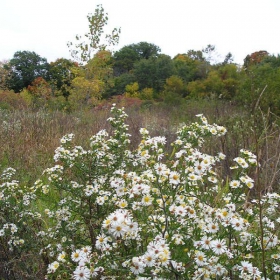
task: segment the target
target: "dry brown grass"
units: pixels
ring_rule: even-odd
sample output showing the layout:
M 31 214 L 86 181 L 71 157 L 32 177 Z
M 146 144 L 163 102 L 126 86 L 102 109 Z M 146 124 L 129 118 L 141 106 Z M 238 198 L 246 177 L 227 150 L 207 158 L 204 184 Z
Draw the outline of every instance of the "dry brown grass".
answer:
M 41 172 L 44 168 L 48 167 L 51 163 L 54 150 L 58 147 L 60 138 L 67 133 L 75 133 L 78 143 L 83 143 L 88 138 L 106 125 L 107 112 L 100 112 L 95 115 L 89 112 L 81 112 L 71 115 L 58 112 L 48 112 L 42 111 L 34 112 L 27 110 L 21 111 L 8 112 L 0 111 L 0 147 L 1 165 L 6 167 L 9 166 L 16 169 L 27 179 L 35 179 Z
M 280 167 L 279 160 L 280 147 L 279 142 L 279 127 L 266 121 L 264 116 L 251 116 L 243 109 L 229 103 L 204 101 L 189 101 L 179 106 L 170 106 L 166 104 L 141 104 L 132 104 L 124 110 L 129 114 L 127 121 L 132 142 L 132 148 L 136 147 L 140 140 L 139 128 L 143 127 L 147 128 L 152 136 L 165 136 L 170 144 L 175 138 L 178 125 L 182 123 L 189 123 L 197 120 L 196 114 L 203 113 L 210 121 L 225 126 L 228 130 L 227 135 L 217 141 L 208 141 L 205 151 L 209 153 L 214 154 L 221 151 L 229 156 L 223 166 L 229 175 L 230 159 L 237 156 L 241 148 L 249 149 L 258 153 L 262 163 L 264 183 L 275 186 L 279 183 L 279 172 Z M 0 164 L 4 167 L 12 167 L 18 170 L 19 177 L 26 182 L 34 182 L 44 169 L 52 165 L 54 150 L 58 147 L 60 138 L 67 133 L 75 133 L 75 144 L 83 146 L 87 144 L 90 137 L 101 129 L 112 130 L 106 119 L 110 116 L 110 103 L 104 109 L 80 111 L 69 114 L 58 112 L 51 112 L 41 111 L 33 112 L 29 110 L 17 110 L 12 112 L 0 111 Z M 119 106 L 124 105 L 120 102 Z

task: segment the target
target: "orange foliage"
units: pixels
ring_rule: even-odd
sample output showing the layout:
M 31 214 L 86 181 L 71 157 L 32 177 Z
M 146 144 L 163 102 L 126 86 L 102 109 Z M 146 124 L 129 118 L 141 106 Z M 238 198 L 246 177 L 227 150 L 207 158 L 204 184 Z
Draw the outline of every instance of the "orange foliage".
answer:
M 267 51 L 263 50 L 259 51 L 258 51 L 246 56 L 246 58 L 244 60 L 244 66 L 248 67 L 249 66 L 258 64 L 263 61 L 264 57 L 265 58 L 270 54 Z
M 27 90 L 34 96 L 43 98 L 47 100 L 50 99 L 52 92 L 52 91 L 51 87 L 47 81 L 41 77 L 37 77 L 32 83 L 32 84 L 27 87 Z

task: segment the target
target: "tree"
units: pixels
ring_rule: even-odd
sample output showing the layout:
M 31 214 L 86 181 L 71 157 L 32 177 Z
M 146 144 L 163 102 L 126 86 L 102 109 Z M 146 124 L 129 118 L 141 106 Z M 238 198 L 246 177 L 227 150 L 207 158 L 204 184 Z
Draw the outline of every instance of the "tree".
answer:
M 212 53 L 215 49 L 215 47 L 211 45 L 208 45 L 205 49 L 201 50 L 196 50 L 198 51 L 193 50 L 189 50 L 186 55 L 195 62 L 196 68 L 196 77 L 197 79 L 206 78 L 208 73 L 209 72 L 211 67 L 210 63 L 212 58 Z
M 75 69 L 75 78 L 71 82 L 71 86 L 70 95 L 68 99 L 70 103 L 72 108 L 77 108 L 77 105 L 84 105 L 89 107 L 97 105 L 99 99 L 101 99 L 107 88 L 113 86 L 113 78 L 112 74 L 113 72 L 112 68 L 111 55 L 110 51 L 102 50 L 97 52 L 93 58 L 85 65 Z M 80 104 L 74 104 L 75 102 Z
M 264 50 L 259 50 L 261 51 L 258 51 L 246 56 L 246 58 L 244 60 L 244 68 L 247 69 L 251 66 L 254 65 L 261 63 L 263 60 L 269 56 L 269 54 L 268 52 Z
M 268 63 L 270 64 L 272 68 L 279 68 L 280 66 L 280 55 L 278 54 L 277 56 L 273 55 L 266 56 L 263 60 L 262 62 L 264 63 Z
M 236 98 L 240 103 L 247 106 L 254 114 L 256 109 L 260 108 L 264 111 L 270 110 L 274 114 L 280 115 L 280 100 L 279 96 L 280 80 L 280 69 L 277 62 L 277 59 L 270 56 L 265 53 L 267 52 L 262 52 L 260 53 L 254 53 L 253 58 L 249 60 L 248 67 L 243 70 L 243 78 L 240 85 L 239 90 L 238 96 Z
M 178 54 L 173 58 L 175 70 L 175 74 L 178 76 L 186 83 L 193 81 L 201 77 L 199 75 L 199 70 L 198 66 L 199 66 L 201 62 L 193 59 L 186 54 Z
M 95 79 L 90 80 L 85 78 L 86 77 L 77 76 L 72 82 L 72 87 L 70 96 L 68 98 L 69 103 L 71 107 L 71 109 L 75 109 L 88 107 L 92 107 L 96 105 L 97 105 L 98 100 L 101 99 L 102 90 L 104 86 L 104 83 L 98 80 L 93 80 Z
M 47 102 L 52 96 L 52 90 L 50 84 L 45 80 L 41 77 L 38 77 L 27 87 L 28 93 L 29 91 L 32 96 L 33 100 L 36 105 L 41 106 L 41 105 L 45 106 Z
M 110 51 L 104 50 L 102 50 L 97 52 L 93 58 L 89 61 L 88 62 L 85 68 L 87 68 L 88 72 L 88 79 L 93 79 L 91 78 L 107 81 L 111 78 L 113 73 L 112 64 L 112 55 Z
M 190 58 L 194 60 L 204 61 L 206 59 L 204 59 L 202 51 L 198 50 L 199 51 L 192 50 L 188 50 L 187 55 Z
M 133 44 L 131 46 L 138 54 L 140 58 L 144 59 L 148 59 L 152 57 L 157 57 L 161 51 L 161 49 L 157 46 L 151 43 L 143 42 L 139 42 L 141 43 Z
M 75 70 L 72 68 L 77 68 L 78 64 L 77 63 L 67 59 L 63 58 L 60 58 L 55 61 L 50 63 L 49 74 L 50 83 L 52 86 L 54 91 L 57 92 L 61 92 L 62 95 L 67 98 L 69 96 L 70 92 L 69 92 L 71 85 L 73 78 L 74 80 L 75 74 L 74 75 Z
M 135 65 L 133 64 L 142 59 L 148 59 L 152 57 L 158 57 L 158 56 L 160 52 L 161 51 L 159 47 L 151 43 L 143 42 L 139 42 L 141 43 L 133 44 L 129 45 L 122 48 L 114 54 L 114 72 L 117 76 L 128 72 L 132 70 L 134 66 Z
M 136 79 L 133 73 L 129 72 L 130 73 L 123 73 L 122 75 L 118 76 L 113 79 L 113 83 L 114 83 L 112 87 L 106 89 L 106 92 L 107 96 L 118 95 L 124 93 L 126 85 L 133 83 L 137 80 Z
M 213 68 L 210 70 L 206 78 L 207 79 L 198 80 L 190 82 L 187 87 L 190 97 L 197 98 L 216 98 L 231 99 L 235 97 L 237 93 L 239 86 L 240 74 L 236 65 L 234 64 L 229 64 L 223 65 L 221 64 L 217 69 Z
M 71 96 L 69 98 L 73 105 L 73 100 L 89 105 L 95 105 L 112 81 L 112 65 L 111 52 L 106 49 L 110 46 L 113 46 L 117 44 L 119 40 L 120 29 L 114 28 L 110 34 L 105 34 L 104 28 L 108 23 L 108 16 L 103 9 L 102 5 L 98 5 L 93 15 L 89 14 L 87 17 L 89 24 L 89 31 L 83 37 L 78 35 L 76 36 L 77 44 L 68 43 L 72 57 L 79 63 L 80 67 L 78 71 L 76 71 L 76 76 L 72 83 Z
M 8 87 L 16 92 L 20 92 L 23 88 L 27 88 L 36 78 L 41 77 L 48 81 L 49 65 L 46 59 L 47 58 L 43 58 L 34 52 L 26 51 L 17 51 L 13 57 L 5 67 L 9 72 L 10 70 L 10 75 L 7 81 Z
M 164 86 L 165 82 L 167 78 L 174 74 L 174 66 L 171 57 L 167 55 L 162 54 L 157 57 L 151 57 L 148 59 L 141 59 L 139 62 L 135 63 L 134 71 L 133 72 L 141 90 L 145 88 L 152 88 L 158 92 L 162 90 Z
M 134 63 L 140 60 L 140 57 L 136 50 L 131 47 L 131 45 L 130 45 L 122 48 L 118 51 L 114 53 L 113 57 L 114 61 L 113 63 L 114 69 L 114 74 L 115 76 L 119 76 L 132 70 L 134 66 Z
M 118 44 L 119 40 L 120 29 L 114 28 L 110 34 L 104 34 L 104 28 L 108 23 L 108 14 L 104 10 L 103 6 L 98 4 L 94 14 L 88 14 L 87 18 L 89 25 L 89 30 L 84 36 L 76 35 L 77 44 L 68 41 L 68 46 L 70 50 L 71 55 L 75 61 L 79 62 L 80 64 L 84 64 L 94 57 L 95 53 L 101 50 L 105 50 L 109 46 Z
M 175 75 L 172 75 L 172 76 L 166 79 L 166 83 L 164 87 L 165 89 L 165 91 L 173 93 L 180 95 L 183 95 L 185 88 L 183 80 L 179 77 Z
M 233 55 L 229 52 L 225 57 L 223 63 L 222 62 L 223 65 L 230 64 L 233 62 Z
M 203 56 L 207 62 L 211 63 L 212 62 L 216 62 L 215 60 L 217 56 L 216 49 L 217 48 L 213 45 L 209 44 L 203 49 L 202 50 Z

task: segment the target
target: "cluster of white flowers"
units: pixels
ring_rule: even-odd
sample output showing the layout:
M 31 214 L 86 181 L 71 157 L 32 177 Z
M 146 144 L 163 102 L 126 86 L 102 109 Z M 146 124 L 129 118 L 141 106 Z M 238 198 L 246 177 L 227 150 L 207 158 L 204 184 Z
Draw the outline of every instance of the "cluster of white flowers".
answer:
M 111 214 L 103 221 L 102 228 L 109 232 L 108 233 L 108 234 L 115 238 L 130 239 L 134 239 L 137 237 L 139 228 L 138 227 L 138 223 L 133 221 L 133 218 L 131 214 L 128 210 L 124 209 L 118 209 Z
M 173 151 L 167 156 L 165 137 L 150 137 L 148 129 L 139 129 L 143 139 L 135 151 L 130 151 L 128 128 L 124 121 L 127 116 L 124 111 L 113 106 L 112 111 L 116 116 L 108 119 L 115 130 L 110 134 L 104 130 L 91 137 L 88 151 L 80 146 L 72 146 L 73 135 L 64 136 L 54 158 L 58 164 L 43 173 L 46 178 L 36 183 L 33 190 L 40 190 L 47 198 L 51 191 L 60 195 L 45 211 L 44 216 L 50 220 L 48 229 L 40 232 L 38 236 L 49 241 L 43 251 L 48 253 L 53 260 L 47 272 L 55 277 L 66 270 L 73 279 L 94 279 L 95 275 L 104 279 L 185 279 L 261 279 L 264 275 L 260 259 L 256 252 L 272 258 L 274 263 L 267 261 L 267 274 L 276 275 L 280 271 L 279 240 L 278 229 L 280 225 L 280 219 L 278 214 L 280 197 L 276 194 L 267 193 L 260 199 L 251 199 L 251 192 L 255 183 L 251 172 L 258 164 L 255 154 L 243 149 L 239 157 L 235 157 L 232 169 L 233 176 L 224 178 L 220 167 L 225 154 L 210 155 L 204 152 L 203 144 L 207 136 L 221 137 L 226 133 L 226 128 L 215 124 L 210 125 L 204 115 L 199 115 L 201 122 L 181 126 L 177 133 L 177 138 L 172 144 Z M 86 243 L 89 247 L 83 247 Z
M 33 189 L 21 184 L 13 178 L 16 173 L 16 170 L 12 168 L 5 168 L 0 176 L 0 240 L 1 244 L 0 253 L 6 252 L 5 255 L 11 254 L 12 258 L 14 258 L 13 253 L 17 254 L 26 244 L 26 238 L 29 238 L 28 230 L 32 227 L 31 221 L 35 222 L 35 221 L 42 216 L 40 214 L 30 210 L 30 203 L 35 200 L 36 196 Z
M 147 250 L 144 255 L 138 257 L 134 257 L 130 260 L 125 261 L 122 265 L 129 268 L 132 273 L 136 275 L 143 273 L 145 268 L 148 268 L 153 276 L 158 275 L 161 270 L 161 267 L 166 267 L 172 264 L 172 269 L 179 271 L 184 271 L 182 263 L 178 263 L 173 260 L 170 264 L 171 254 L 170 249 L 165 239 L 157 235 L 154 240 L 149 243 L 147 247 Z

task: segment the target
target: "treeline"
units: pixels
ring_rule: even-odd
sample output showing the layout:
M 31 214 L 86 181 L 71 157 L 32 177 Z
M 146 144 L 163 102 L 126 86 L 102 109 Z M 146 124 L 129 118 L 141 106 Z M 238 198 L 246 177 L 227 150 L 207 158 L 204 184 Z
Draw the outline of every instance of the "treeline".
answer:
M 280 56 L 271 55 L 265 51 L 259 51 L 246 55 L 243 65 L 236 65 L 230 52 L 221 62 L 215 61 L 216 54 L 215 46 L 209 45 L 201 50 L 190 50 L 185 53 L 176 55 L 174 58 L 162 53 L 160 47 L 147 42 L 142 42 L 125 46 L 118 51 L 114 52 L 110 51 L 110 47 L 119 43 L 120 29 L 115 28 L 109 33 L 105 33 L 104 28 L 108 22 L 108 16 L 101 5 L 98 5 L 94 13 L 87 16 L 89 29 L 87 33 L 82 36 L 76 35 L 75 41 L 67 44 L 73 60 L 62 58 L 50 63 L 44 58 L 34 52 L 28 51 L 17 51 L 9 61 L 0 62 L 0 106 L 6 108 L 22 107 L 26 106 L 38 108 L 43 107 L 68 111 L 94 107 L 104 100 L 117 96 L 121 96 L 149 102 L 165 102 L 169 104 L 179 104 L 184 99 L 225 99 L 247 106 L 249 110 L 260 108 L 280 115 L 280 99 L 279 95 L 280 83 Z
M 113 53 L 107 50 L 100 50 L 90 59 L 85 63 L 79 63 L 68 59 L 62 58 L 50 63 L 44 58 L 34 52 L 26 51 L 19 51 L 14 54 L 13 58 L 6 62 L 0 62 L 0 95 L 1 107 L 15 107 L 19 106 L 48 107 L 53 109 L 72 110 L 82 107 L 93 107 L 99 104 L 101 100 L 107 99 L 116 95 L 138 98 L 142 100 L 161 101 L 171 103 L 181 102 L 182 98 L 187 99 L 224 99 L 241 103 L 247 106 L 252 110 L 258 105 L 265 110 L 269 109 L 275 113 L 280 114 L 280 56 L 271 55 L 265 51 L 259 51 L 246 56 L 243 65 L 234 64 L 230 53 L 224 58 L 223 62 L 215 63 L 212 58 L 215 53 L 215 47 L 211 45 L 202 50 L 190 50 L 183 54 L 178 54 L 173 58 L 162 53 L 159 47 L 153 44 L 145 42 L 128 45 Z

